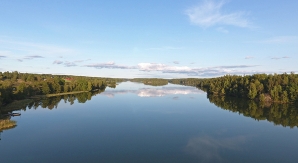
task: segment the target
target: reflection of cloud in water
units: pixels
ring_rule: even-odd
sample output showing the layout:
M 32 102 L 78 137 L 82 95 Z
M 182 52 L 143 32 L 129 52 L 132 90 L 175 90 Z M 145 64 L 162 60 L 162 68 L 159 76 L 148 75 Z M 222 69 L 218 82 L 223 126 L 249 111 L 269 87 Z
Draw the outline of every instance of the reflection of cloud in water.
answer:
M 155 97 L 169 95 L 176 94 L 174 95 L 183 94 L 183 95 L 190 94 L 196 94 L 201 93 L 201 91 L 197 89 L 186 87 L 180 88 L 182 87 L 163 87 L 159 89 L 151 88 L 147 88 L 139 89 L 138 92 L 138 96 L 143 97 Z
M 157 88 L 141 88 L 137 90 L 109 90 L 102 93 L 102 94 L 107 96 L 110 97 L 114 97 L 115 94 L 119 94 L 132 93 L 136 94 L 140 97 L 159 97 L 169 95 L 176 95 L 180 94 L 184 95 L 189 94 L 200 94 L 204 93 L 204 92 L 195 88 L 189 87 L 159 87 Z
M 106 96 L 110 98 L 114 98 L 115 95 L 112 93 L 105 93 Z
M 101 93 L 101 95 L 104 95 L 110 98 L 112 98 L 116 95 L 114 94 L 125 94 L 130 92 L 131 91 L 123 90 L 118 90 L 120 91 L 116 90 L 112 90 L 110 91 L 106 91 Z
M 241 150 L 240 145 L 245 143 L 245 142 L 247 138 L 244 136 L 236 136 L 238 137 L 216 139 L 208 136 L 201 136 L 203 137 L 199 137 L 191 138 L 188 142 L 185 149 L 186 152 L 197 157 L 200 161 L 201 162 L 224 162 L 224 161 L 220 155 L 220 150 Z

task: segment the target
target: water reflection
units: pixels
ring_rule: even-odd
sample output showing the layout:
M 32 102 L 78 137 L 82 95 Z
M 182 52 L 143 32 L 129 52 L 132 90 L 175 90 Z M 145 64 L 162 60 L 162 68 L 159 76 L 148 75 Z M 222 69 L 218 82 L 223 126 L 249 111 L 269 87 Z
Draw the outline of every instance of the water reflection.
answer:
M 256 120 L 268 120 L 266 121 L 272 122 L 276 125 L 281 125 L 285 127 L 298 127 L 298 113 L 297 106 L 296 104 L 292 104 L 270 103 L 258 103 L 254 101 L 236 98 L 227 97 L 219 96 L 208 96 L 209 101 L 219 107 L 225 110 L 227 110 L 241 114 L 247 117 L 250 117 Z
M 226 138 L 215 138 L 206 135 L 204 136 L 195 137 L 190 139 L 189 140 L 185 148 L 185 151 L 189 154 L 195 156 L 199 161 L 200 162 L 204 163 L 213 162 L 224 162 L 224 160 L 221 156 L 221 151 L 225 150 L 225 151 L 229 150 L 233 150 L 233 151 L 237 150 L 241 150 L 241 145 L 242 145 L 246 142 L 247 138 L 245 136 L 241 136 Z
M 178 95 L 197 94 L 205 94 L 204 92 L 198 89 L 194 89 L 193 87 L 154 87 L 150 88 L 140 88 L 137 90 L 108 90 L 101 94 L 104 95 L 105 95 L 109 97 L 113 97 L 117 94 L 124 94 L 131 93 L 136 94 L 140 97 L 160 97 L 168 95 Z
M 57 108 L 59 103 L 63 100 L 66 103 L 70 103 L 68 104 L 73 105 L 76 100 L 79 103 L 84 103 L 92 99 L 92 96 L 99 94 L 105 90 L 106 89 L 104 89 L 93 92 L 87 92 L 75 94 L 71 94 L 60 96 L 51 97 L 47 98 L 41 99 L 36 100 L 30 103 L 26 106 L 26 105 L 21 108 L 16 109 L 14 108 L 5 108 L 0 110 L 0 134 L 5 130 L 11 129 L 16 127 L 17 122 L 13 120 L 11 120 L 11 116 L 8 116 L 10 111 L 11 112 L 16 110 L 20 110 L 25 111 L 28 109 L 36 109 L 39 107 L 46 108 L 50 110 Z M 1 136 L 0 139 L 1 141 Z
M 91 100 L 92 98 L 92 96 L 96 96 L 96 95 L 101 93 L 105 90 L 103 89 L 104 90 L 100 90 L 93 92 L 86 92 L 82 93 L 65 95 L 52 97 L 46 98 L 39 100 L 37 100 L 31 103 L 27 106 L 27 107 L 20 109 L 25 111 L 28 106 L 28 109 L 35 109 L 39 107 L 39 106 L 43 108 L 47 108 L 51 110 L 58 107 L 58 105 L 63 99 L 64 103 L 68 103 L 71 105 L 73 105 L 76 100 L 79 103 L 84 103 Z
M 29 111 L 22 113 L 22 119 L 18 119 L 17 123 L 8 118 L 2 120 L 0 124 L 4 124 L 0 131 L 5 141 L 0 141 L 0 153 L 7 157 L 1 158 L 1 162 L 41 162 L 45 160 L 49 162 L 57 162 L 58 158 L 62 162 L 246 162 L 275 162 L 289 162 L 298 160 L 295 154 L 298 144 L 296 140 L 298 132 L 288 128 L 276 127 L 272 125 L 260 125 L 260 123 L 243 122 L 243 117 L 225 114 L 207 101 L 205 93 L 193 87 L 177 86 L 169 85 L 165 87 L 154 87 L 127 83 L 122 83 L 115 89 L 109 88 L 101 91 L 54 97 L 33 102 L 24 109 Z M 261 106 L 257 103 L 234 101 L 218 97 L 208 97 L 211 102 L 217 105 L 248 116 L 262 117 L 257 108 Z M 297 113 L 290 109 L 291 105 L 287 105 L 288 108 L 276 108 L 280 111 L 284 111 L 294 117 Z M 267 104 L 262 104 L 265 110 L 274 106 Z M 18 122 L 18 128 L 7 132 L 5 131 L 15 127 Z M 107 98 L 108 95 L 116 96 L 118 98 Z M 19 153 L 18 157 L 14 157 L 15 153 Z M 93 97 L 99 94 L 104 96 Z M 249 111 L 256 114 L 245 113 Z M 274 113 L 274 108 L 272 112 L 265 115 Z M 77 103 L 87 103 L 82 105 Z M 47 111 L 52 109 L 56 111 Z

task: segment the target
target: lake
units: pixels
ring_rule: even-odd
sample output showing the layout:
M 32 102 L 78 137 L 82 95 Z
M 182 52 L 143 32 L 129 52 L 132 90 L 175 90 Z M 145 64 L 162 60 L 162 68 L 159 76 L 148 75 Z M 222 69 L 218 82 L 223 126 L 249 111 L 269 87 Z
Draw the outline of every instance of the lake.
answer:
M 247 101 L 240 99 L 232 99 L 220 97 L 207 97 L 206 93 L 194 87 L 169 84 L 165 86 L 151 86 L 130 82 L 122 82 L 115 89 L 106 87 L 105 91 L 57 97 L 47 99 L 30 104 L 27 108 L 15 112 L 21 113 L 21 116 L 2 119 L 2 124 L 10 124 L 12 126 L 0 129 L 0 159 L 2 163 L 17 162 L 143 162 L 152 162 L 156 163 L 163 162 L 181 162 L 185 163 L 200 162 L 207 163 L 220 162 L 224 163 L 255 162 L 282 162 L 293 163 L 298 161 L 298 132 L 297 128 L 298 114 L 297 107 L 290 104 L 286 105 L 276 104 L 258 104 L 252 101 Z

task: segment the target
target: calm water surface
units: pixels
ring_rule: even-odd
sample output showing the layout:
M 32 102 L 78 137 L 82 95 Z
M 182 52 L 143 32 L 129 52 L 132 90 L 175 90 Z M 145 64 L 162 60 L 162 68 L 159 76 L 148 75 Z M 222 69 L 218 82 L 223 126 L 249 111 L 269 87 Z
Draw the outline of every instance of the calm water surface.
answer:
M 298 133 L 297 126 L 284 124 L 293 124 L 296 117 L 298 116 L 285 108 L 273 108 L 277 113 L 273 112 L 272 108 L 265 110 L 253 104 L 242 105 L 240 112 L 222 107 L 225 100 L 211 98 L 209 100 L 204 92 L 193 87 L 174 85 L 156 87 L 130 82 L 126 82 L 118 85 L 116 89 L 108 88 L 103 92 L 94 96 L 79 97 L 70 99 L 66 97 L 42 102 L 44 104 L 27 107 L 20 117 L 12 117 L 10 121 L 16 121 L 17 126 L 10 129 L 2 130 L 0 144 L 0 159 L 2 163 L 15 162 L 156 162 L 201 162 L 205 163 L 220 162 L 298 162 Z M 293 117 L 285 118 L 286 112 L 290 112 Z M 280 114 L 281 120 L 276 119 L 275 114 Z M 248 116 L 247 109 L 251 112 L 252 116 Z

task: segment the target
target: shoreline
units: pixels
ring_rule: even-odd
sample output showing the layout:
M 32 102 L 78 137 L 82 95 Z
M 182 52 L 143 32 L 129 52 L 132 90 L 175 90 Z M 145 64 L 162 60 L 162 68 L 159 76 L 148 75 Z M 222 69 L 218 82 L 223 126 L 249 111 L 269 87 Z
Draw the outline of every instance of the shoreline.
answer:
M 59 96 L 65 95 L 76 94 L 88 92 L 91 92 L 89 91 L 74 91 L 74 92 L 56 93 L 56 94 L 38 95 L 31 96 L 21 100 L 16 100 L 4 106 L 0 106 L 0 113 L 2 112 L 19 110 L 23 108 L 28 106 L 31 103 L 35 101 L 40 100 L 44 98 Z M 91 91 L 95 91 L 97 90 L 93 90 Z

